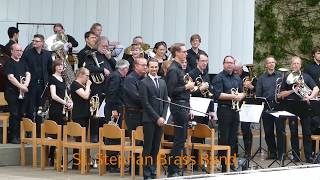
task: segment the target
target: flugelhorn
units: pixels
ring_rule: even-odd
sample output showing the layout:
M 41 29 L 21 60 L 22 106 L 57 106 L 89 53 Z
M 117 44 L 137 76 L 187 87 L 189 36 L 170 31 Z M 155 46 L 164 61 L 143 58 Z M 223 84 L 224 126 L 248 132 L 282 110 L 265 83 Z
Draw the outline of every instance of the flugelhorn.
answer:
M 240 108 L 239 103 L 241 102 L 234 100 L 232 100 L 232 110 L 239 111 L 240 111 Z M 231 94 L 238 95 L 239 94 L 238 89 L 239 88 L 231 88 Z
M 99 98 L 98 94 L 95 95 L 90 98 L 90 110 L 91 116 L 93 116 L 97 117 L 98 116 L 99 104 Z M 95 115 L 94 113 L 95 111 Z
M 184 82 L 187 84 L 190 82 L 194 83 L 193 82 L 193 81 L 189 74 L 187 73 L 186 73 L 183 78 Z M 193 86 L 195 87 L 191 90 L 189 91 L 194 92 L 198 90 L 198 86 Z
M 198 87 L 198 88 L 203 96 L 206 97 L 212 97 L 213 95 L 209 90 L 209 86 L 210 86 L 208 82 L 205 82 L 201 76 L 200 74 L 195 80 L 196 84 Z M 201 88 L 199 88 L 203 85 L 207 86 L 206 87 L 205 89 L 201 90 Z
M 67 88 L 65 91 L 64 101 L 67 103 L 63 106 L 63 109 L 62 114 L 65 115 L 67 121 L 68 119 L 68 101 L 70 100 L 68 95 L 67 92 Z
M 20 88 L 19 93 L 18 99 L 24 99 L 24 95 L 25 96 L 23 91 L 22 91 Z M 20 76 L 20 84 L 24 84 L 26 79 L 26 77 Z

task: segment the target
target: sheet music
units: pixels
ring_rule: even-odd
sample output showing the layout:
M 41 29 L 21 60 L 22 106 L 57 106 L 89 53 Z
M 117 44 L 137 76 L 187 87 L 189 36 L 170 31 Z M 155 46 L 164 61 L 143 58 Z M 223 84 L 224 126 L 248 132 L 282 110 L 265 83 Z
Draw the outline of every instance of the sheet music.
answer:
M 240 116 L 240 121 L 242 122 L 246 122 L 259 123 L 262 112 L 264 108 L 264 105 L 246 104 L 242 104 L 239 114 Z
M 292 117 L 297 116 L 289 112 L 285 111 L 276 111 L 278 112 L 270 113 L 270 114 L 278 118 L 280 117 L 278 116 L 290 116 Z
M 106 105 L 105 101 L 104 99 L 100 106 L 97 114 L 97 117 L 105 117 L 104 113 L 105 103 Z
M 199 112 L 198 112 L 191 110 L 191 111 L 194 115 L 195 116 L 201 116 L 203 117 L 207 115 L 203 114 L 206 113 L 210 103 L 212 99 L 207 98 L 195 97 L 191 97 L 190 100 L 190 105 L 191 109 L 193 109 L 199 111 L 201 112 Z M 203 113 L 199 113 L 202 112 L 205 112 Z

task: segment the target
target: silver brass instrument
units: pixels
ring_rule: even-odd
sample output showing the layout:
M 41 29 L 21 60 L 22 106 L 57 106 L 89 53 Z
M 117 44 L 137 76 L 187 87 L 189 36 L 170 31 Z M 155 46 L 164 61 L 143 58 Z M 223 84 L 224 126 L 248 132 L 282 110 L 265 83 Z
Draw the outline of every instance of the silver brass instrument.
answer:
M 100 84 L 104 82 L 105 78 L 103 73 L 98 73 L 100 74 L 92 74 L 91 77 L 93 82 L 97 84 Z M 94 52 L 92 52 L 91 55 L 97 67 L 100 68 L 100 64 L 99 63 L 96 56 L 96 51 Z
M 234 100 L 232 100 L 232 110 L 239 111 L 240 111 L 240 106 L 239 103 L 241 102 Z M 238 95 L 239 94 L 238 89 L 239 88 L 231 88 L 231 94 Z
M 66 105 L 63 106 L 63 110 L 62 114 L 65 115 L 67 121 L 68 119 L 68 109 L 67 105 L 69 100 L 70 100 L 68 95 L 67 92 L 67 88 L 65 91 L 64 101 L 66 102 Z
M 22 91 L 20 88 L 19 93 L 18 99 L 24 99 L 24 95 L 25 96 L 23 91 Z M 20 76 L 20 84 L 24 84 L 26 79 L 26 77 Z
M 59 59 L 63 60 L 64 67 L 64 71 L 62 72 L 62 76 L 67 85 L 68 90 L 69 89 L 71 84 L 75 79 L 75 74 L 73 70 L 71 65 L 70 65 L 68 60 L 68 56 L 65 51 L 65 47 L 68 41 L 67 36 L 62 33 L 58 33 L 51 36 L 45 41 L 45 48 L 50 51 L 54 51 L 54 53 L 52 55 L 52 59 L 54 60 L 57 58 L 61 58 Z
M 247 67 L 248 71 L 249 74 L 243 79 L 243 82 L 249 81 L 251 84 L 255 78 L 256 78 L 253 73 L 253 69 L 254 65 L 252 64 L 246 64 L 248 65 L 244 65 Z M 243 91 L 246 95 L 246 97 L 253 97 L 255 93 L 255 92 L 250 89 L 249 89 L 245 87 L 243 87 Z
M 112 111 L 112 114 L 109 122 L 107 123 L 109 124 L 116 125 L 114 126 L 119 126 L 118 123 L 120 117 L 120 113 L 119 113 L 116 111 Z
M 93 116 L 98 117 L 99 103 L 99 97 L 97 93 L 96 95 L 95 95 L 90 98 L 90 110 L 91 116 Z
M 275 96 L 275 102 L 278 103 L 279 103 L 278 98 L 279 95 L 281 90 L 281 85 L 283 81 L 284 78 L 289 70 L 285 68 L 279 68 L 278 71 L 280 71 L 281 75 L 281 77 L 277 78 L 276 81 Z
M 291 72 L 288 76 L 286 81 L 288 85 L 292 85 L 292 89 L 299 97 L 303 99 L 304 98 L 307 96 L 311 95 L 312 91 L 312 89 L 310 89 L 304 81 L 303 76 L 301 71 L 297 71 L 299 72 Z
M 202 77 L 201 76 L 200 74 L 195 80 L 196 84 L 198 87 L 198 88 L 203 96 L 206 97 L 212 97 L 213 95 L 209 90 L 209 83 L 204 81 Z M 204 84 L 205 84 L 207 88 L 206 88 L 203 90 L 202 91 L 200 87 Z
M 184 81 L 187 85 L 189 82 L 193 82 L 193 81 L 189 74 L 187 73 L 186 73 L 183 78 Z M 198 90 L 198 86 L 194 86 L 194 88 L 190 91 L 193 92 L 194 92 Z

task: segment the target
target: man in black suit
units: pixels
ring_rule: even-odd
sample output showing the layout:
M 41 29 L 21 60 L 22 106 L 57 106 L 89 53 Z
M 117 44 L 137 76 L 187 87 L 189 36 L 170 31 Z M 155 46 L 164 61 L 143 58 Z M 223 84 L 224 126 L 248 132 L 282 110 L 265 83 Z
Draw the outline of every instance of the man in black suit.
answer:
M 166 103 L 155 98 L 159 98 L 164 100 L 168 100 L 168 96 L 166 84 L 164 80 L 158 78 L 157 73 L 159 68 L 157 60 L 151 59 L 148 63 L 149 72 L 148 76 L 141 81 L 140 86 L 139 93 L 141 101 L 143 108 L 143 118 L 142 120 L 144 136 L 143 155 L 145 161 L 144 166 L 144 179 L 156 179 L 156 173 L 154 164 L 156 163 L 157 156 L 159 149 L 161 137 L 163 130 L 162 126 L 164 125 L 168 107 L 168 103 Z M 150 163 L 150 157 L 152 157 L 152 161 Z

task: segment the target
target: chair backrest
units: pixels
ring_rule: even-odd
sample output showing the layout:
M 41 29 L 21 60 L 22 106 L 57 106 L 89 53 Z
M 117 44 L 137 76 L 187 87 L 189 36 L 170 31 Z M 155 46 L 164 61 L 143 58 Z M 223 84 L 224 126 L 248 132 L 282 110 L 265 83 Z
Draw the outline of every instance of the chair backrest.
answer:
M 135 131 L 132 132 L 132 137 L 133 141 L 137 140 L 142 141 L 144 141 L 143 126 L 138 126 Z
M 163 134 L 165 135 L 174 136 L 174 126 L 168 125 L 170 124 L 165 124 L 163 130 Z
M 195 129 L 189 129 L 188 132 L 188 137 L 190 137 L 190 138 L 187 139 L 191 141 L 191 137 L 192 137 L 201 138 L 209 138 L 213 141 L 212 142 L 214 141 L 214 133 L 215 133 L 214 129 L 211 129 L 208 125 L 202 124 L 198 124 L 193 128 Z
M 3 106 L 8 105 L 7 101 L 6 101 L 4 96 L 4 92 L 0 92 L 0 106 Z
M 58 125 L 55 121 L 49 120 L 45 120 L 41 126 L 41 138 L 45 138 L 46 134 L 51 134 L 55 135 L 60 136 L 60 137 L 57 137 L 57 139 L 61 139 L 61 131 L 61 125 Z
M 101 129 L 100 133 L 102 137 L 103 138 L 114 139 L 118 139 L 122 138 L 122 134 L 124 130 L 125 129 L 121 129 L 117 126 L 113 124 L 104 124 L 104 126 L 99 129 Z
M 85 127 L 81 127 L 81 125 L 75 122 L 68 122 L 67 125 L 64 126 L 63 133 L 63 141 L 67 141 L 68 136 L 77 137 L 81 137 L 81 141 L 84 142 L 85 142 L 86 134 L 86 129 Z
M 26 138 L 26 132 L 31 132 L 32 134 L 32 138 L 36 138 L 36 125 L 31 119 L 27 118 L 22 118 L 22 120 L 20 124 L 20 137 L 21 139 Z

